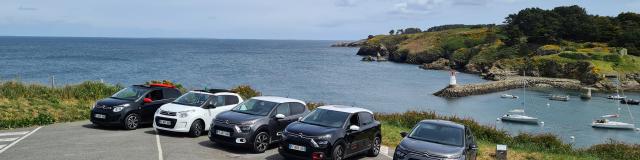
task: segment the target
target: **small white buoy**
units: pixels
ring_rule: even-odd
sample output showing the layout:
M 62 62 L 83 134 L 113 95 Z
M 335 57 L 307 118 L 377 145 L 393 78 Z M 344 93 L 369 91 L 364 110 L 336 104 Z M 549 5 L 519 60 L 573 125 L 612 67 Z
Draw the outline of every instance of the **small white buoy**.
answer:
M 574 136 L 570 136 L 570 139 L 575 139 L 575 137 Z
M 496 118 L 496 121 L 500 121 L 500 118 Z
M 571 142 L 572 143 L 576 142 L 575 141 L 575 137 L 574 136 L 570 136 Z
M 542 121 L 539 123 L 544 124 L 544 122 Z
M 549 103 L 546 104 L 548 108 L 550 105 Z

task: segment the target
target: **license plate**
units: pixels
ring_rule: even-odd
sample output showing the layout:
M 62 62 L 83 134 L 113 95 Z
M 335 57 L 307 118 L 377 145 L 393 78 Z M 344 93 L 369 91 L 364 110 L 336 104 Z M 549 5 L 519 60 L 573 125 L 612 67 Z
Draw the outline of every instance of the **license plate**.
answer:
M 292 144 L 289 144 L 289 149 L 294 150 L 305 152 L 306 151 L 306 147 Z
M 158 123 L 160 124 L 167 125 L 171 125 L 171 121 L 163 120 L 159 120 Z
M 216 130 L 216 134 L 228 137 L 230 136 L 230 132 L 220 130 Z
M 100 114 L 95 114 L 94 117 L 96 118 L 105 119 L 106 117 L 106 115 Z

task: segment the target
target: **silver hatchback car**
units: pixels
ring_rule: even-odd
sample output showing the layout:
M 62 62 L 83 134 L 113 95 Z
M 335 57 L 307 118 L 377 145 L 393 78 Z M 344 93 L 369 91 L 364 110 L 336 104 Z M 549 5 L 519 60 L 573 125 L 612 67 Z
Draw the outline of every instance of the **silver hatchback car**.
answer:
M 475 160 L 476 158 L 478 148 L 474 137 L 471 131 L 468 127 L 454 122 L 442 120 L 423 120 L 414 127 L 410 133 L 402 132 L 401 134 L 404 138 L 396 148 L 393 159 L 396 160 L 421 160 L 425 159 L 462 160 Z

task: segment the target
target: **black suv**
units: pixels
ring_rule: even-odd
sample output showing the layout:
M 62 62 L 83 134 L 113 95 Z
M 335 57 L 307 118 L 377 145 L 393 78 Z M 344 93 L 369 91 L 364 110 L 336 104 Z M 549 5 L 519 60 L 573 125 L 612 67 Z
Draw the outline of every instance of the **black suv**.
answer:
M 299 100 L 280 97 L 262 96 L 252 98 L 239 104 L 229 111 L 218 114 L 211 124 L 209 135 L 209 139 L 214 142 L 223 144 L 250 147 L 254 152 L 261 153 L 268 149 L 269 145 L 282 139 L 282 130 L 291 123 L 297 120 L 305 114 L 309 112 L 304 102 Z
M 463 125 L 449 121 L 439 120 L 423 120 L 414 127 L 410 133 L 402 132 L 400 136 L 404 137 L 400 144 L 396 148 L 393 159 L 396 160 L 408 160 L 431 159 L 445 159 L 468 160 L 475 160 L 478 148 L 477 147 L 475 139 L 470 129 Z
M 323 106 L 313 111 L 297 122 L 292 123 L 285 129 L 283 139 L 278 149 L 280 154 L 285 158 L 308 159 L 325 159 L 340 160 L 366 152 L 370 156 L 376 156 L 380 153 L 381 135 L 381 123 L 375 120 L 372 112 L 361 108 L 345 106 L 331 106 Z
M 97 101 L 93 108 L 92 108 L 90 121 L 95 125 L 100 126 L 121 126 L 128 130 L 136 129 L 141 124 L 146 124 L 153 123 L 153 117 L 157 109 L 162 105 L 171 102 L 181 95 L 181 92 L 173 86 L 164 84 L 152 84 L 148 85 L 133 85 L 123 89 L 108 98 Z

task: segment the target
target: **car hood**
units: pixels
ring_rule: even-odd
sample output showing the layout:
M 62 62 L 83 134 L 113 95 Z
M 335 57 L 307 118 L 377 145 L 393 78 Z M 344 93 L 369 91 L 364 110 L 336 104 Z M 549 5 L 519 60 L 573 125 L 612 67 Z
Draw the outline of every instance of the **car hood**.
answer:
M 261 116 L 248 114 L 231 111 L 226 111 L 221 113 L 220 113 L 216 116 L 216 120 L 227 120 L 231 123 L 238 124 L 244 123 L 257 120 L 258 119 L 263 118 L 266 116 Z
M 103 99 L 96 102 L 97 106 L 107 106 L 112 107 L 110 106 L 115 106 L 127 103 L 131 103 L 134 101 L 128 100 L 119 99 L 111 98 L 105 98 L 107 99 Z
M 292 123 L 286 127 L 286 131 L 292 133 L 301 133 L 307 136 L 322 136 L 324 135 L 336 133 L 340 128 L 335 128 L 327 127 L 316 125 L 299 122 L 295 122 L 293 123 Z
M 178 104 L 172 103 L 169 103 L 162 105 L 161 110 L 173 112 L 179 112 L 188 110 L 192 110 L 199 109 L 199 107 L 189 106 Z
M 423 154 L 436 155 L 434 156 L 445 157 L 455 157 L 460 156 L 464 152 L 464 148 L 462 147 L 446 145 L 436 143 L 428 142 L 410 138 L 409 139 L 408 137 L 403 139 L 401 143 L 399 145 L 406 150 Z

